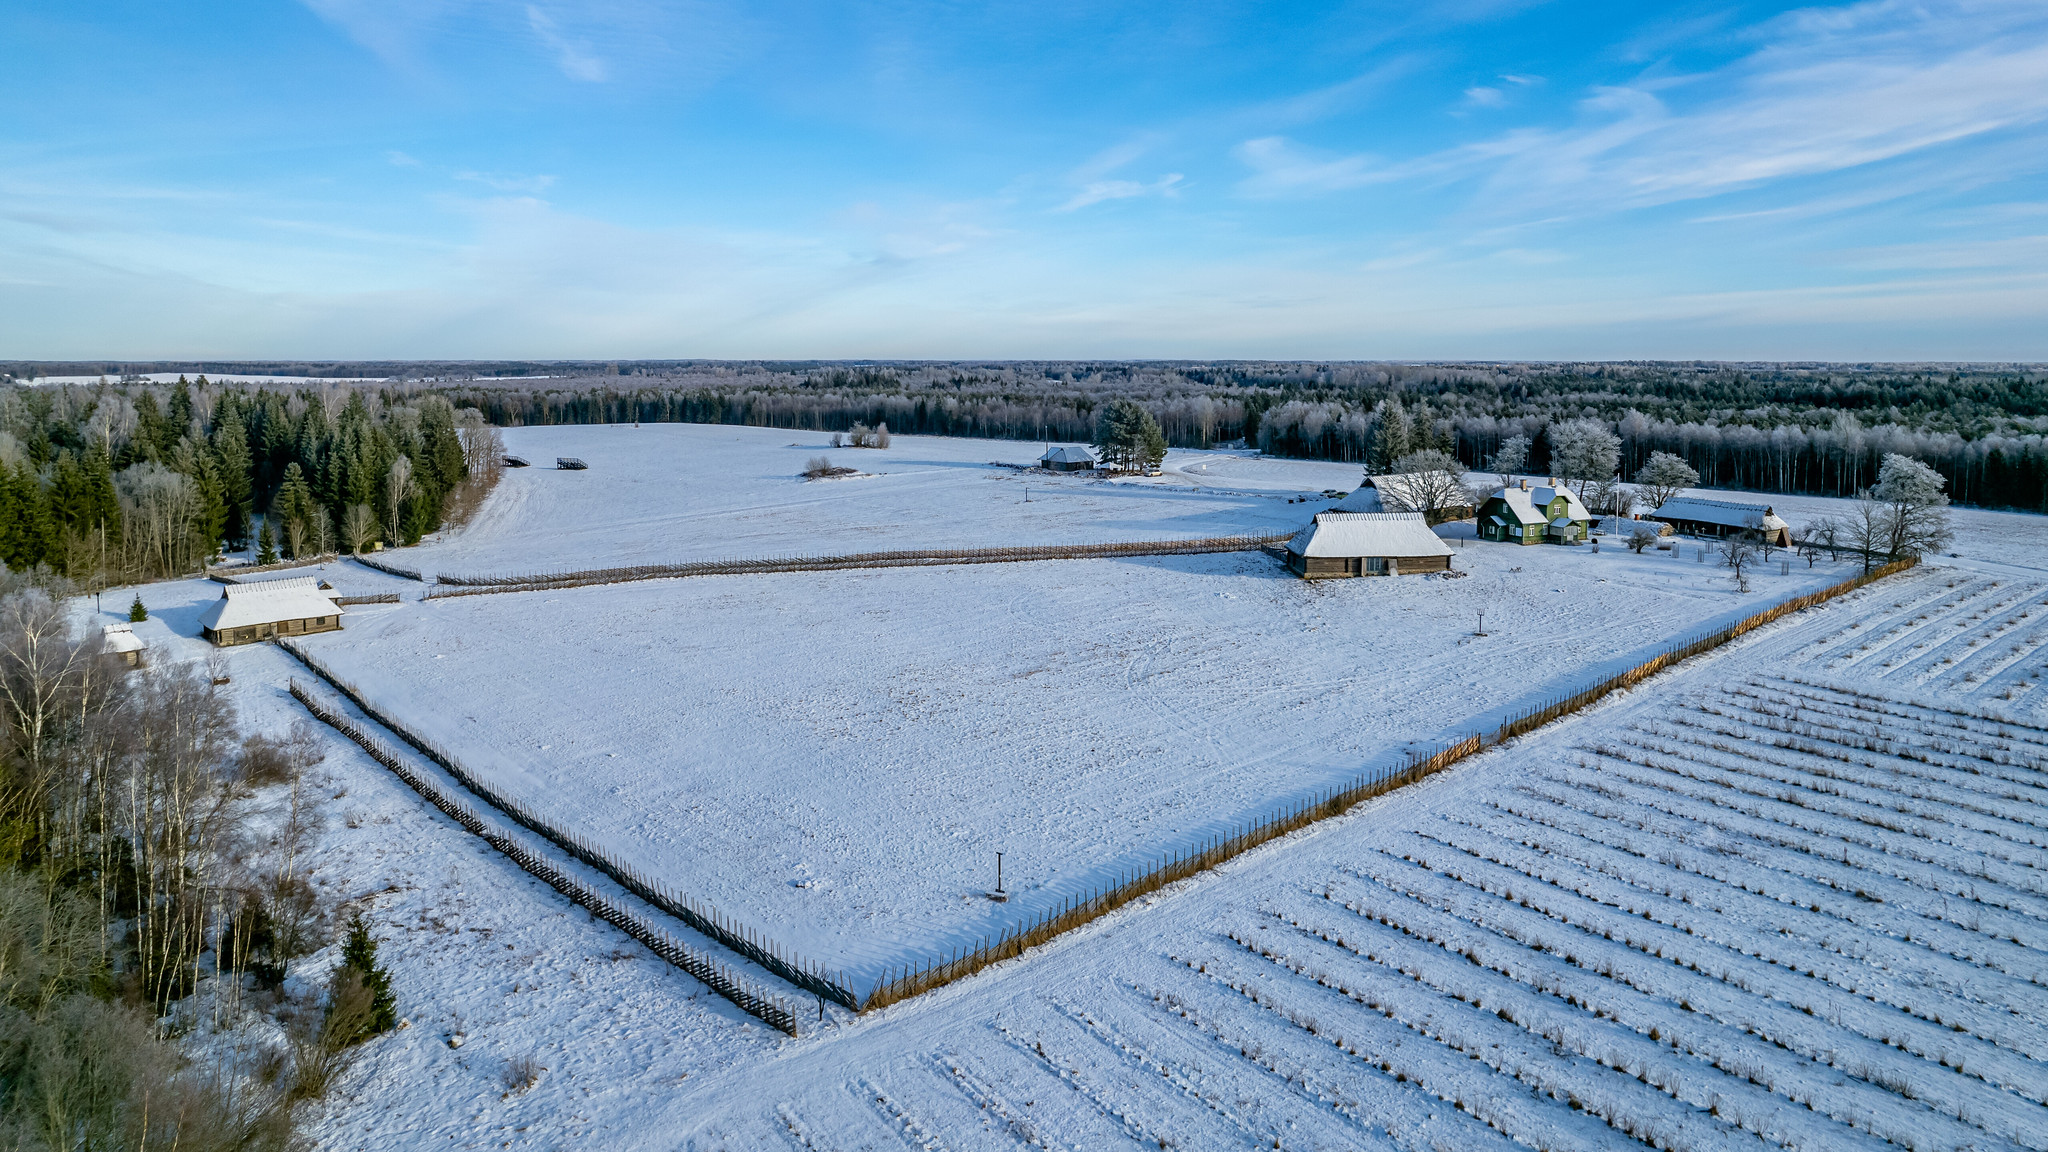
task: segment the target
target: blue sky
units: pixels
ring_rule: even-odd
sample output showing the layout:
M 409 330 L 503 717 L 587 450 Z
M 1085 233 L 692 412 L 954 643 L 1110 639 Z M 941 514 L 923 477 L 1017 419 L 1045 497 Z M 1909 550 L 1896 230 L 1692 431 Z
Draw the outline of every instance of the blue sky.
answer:
M 728 3 L 723 0 L 216 0 L 209 4 L 0 0 L 0 357 L 1024 357 L 2048 359 L 2048 5 L 2036 0 L 1877 2 L 1803 8 L 1759 3 L 1031 3 Z

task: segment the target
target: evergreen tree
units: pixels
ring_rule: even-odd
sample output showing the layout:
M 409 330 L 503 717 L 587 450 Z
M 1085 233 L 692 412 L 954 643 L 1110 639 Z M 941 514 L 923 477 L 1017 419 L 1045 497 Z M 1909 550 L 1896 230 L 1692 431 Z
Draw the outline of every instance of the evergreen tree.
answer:
M 1379 404 L 1367 453 L 1366 468 L 1368 474 L 1388 474 L 1394 472 L 1395 462 L 1414 450 L 1412 425 L 1407 414 L 1398 399 L 1391 397 Z
M 261 527 L 258 540 L 258 554 L 257 561 L 259 565 L 276 564 L 279 560 L 275 536 L 267 518 Z
M 335 987 L 339 990 L 354 982 L 367 996 L 367 1011 L 359 1021 L 351 1019 L 345 1026 L 346 1033 L 331 1037 L 337 1047 L 360 1043 L 376 1035 L 392 1030 L 396 1024 L 395 997 L 391 990 L 389 972 L 377 964 L 377 945 L 361 915 L 358 911 L 352 916 L 340 963 L 335 970 Z M 336 1004 L 329 1004 L 329 1020 L 333 1024 Z
M 315 498 L 311 487 L 307 482 L 298 462 L 287 465 L 272 511 L 273 517 L 282 528 L 288 552 L 294 560 L 317 539 L 316 517 L 324 515 Z
M 239 405 L 233 401 L 233 392 L 223 395 L 215 415 L 215 423 L 211 438 L 212 453 L 217 465 L 224 518 L 221 529 L 223 537 L 233 546 L 239 547 L 246 543 L 253 509 L 252 463 L 246 429 Z
M 142 622 L 148 618 L 148 612 L 138 592 L 134 598 L 128 613 L 129 622 Z

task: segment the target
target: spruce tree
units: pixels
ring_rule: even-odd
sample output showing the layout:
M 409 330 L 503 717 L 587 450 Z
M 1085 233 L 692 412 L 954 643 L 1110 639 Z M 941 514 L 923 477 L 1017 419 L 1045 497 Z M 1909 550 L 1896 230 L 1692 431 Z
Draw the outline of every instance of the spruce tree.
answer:
M 279 560 L 275 536 L 267 519 L 261 527 L 258 540 L 258 554 L 257 561 L 259 565 L 276 564 Z
M 134 598 L 128 613 L 129 622 L 142 622 L 148 618 L 148 612 L 138 592 Z
M 352 1034 L 332 1037 L 338 1046 L 355 1044 L 393 1029 L 396 1024 L 395 997 L 391 990 L 389 972 L 377 964 L 377 945 L 360 913 L 356 912 L 351 919 L 348 935 L 343 946 L 342 959 L 334 973 L 337 987 L 342 986 L 345 977 L 353 977 L 367 994 L 369 999 L 367 1017 L 350 1029 Z

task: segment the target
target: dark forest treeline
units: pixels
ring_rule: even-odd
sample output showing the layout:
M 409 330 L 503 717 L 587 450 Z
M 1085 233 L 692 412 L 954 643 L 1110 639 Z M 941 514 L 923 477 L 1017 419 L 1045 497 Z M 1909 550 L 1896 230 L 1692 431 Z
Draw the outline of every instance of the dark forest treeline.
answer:
M 459 414 L 443 395 L 335 385 L 286 392 L 214 385 L 202 378 L 165 385 L 130 383 L 6 388 L 0 395 L 0 559 L 17 571 L 43 565 L 85 584 L 192 572 L 221 550 L 248 544 L 261 516 L 275 550 L 286 557 L 332 551 L 340 544 L 378 540 L 411 542 L 440 525 L 452 498 L 470 473 Z M 482 428 L 481 416 L 469 413 L 469 429 Z
M 479 380 L 438 386 L 457 404 L 479 408 L 491 423 L 503 426 L 676 421 L 832 431 L 885 423 L 897 433 L 1087 442 L 1093 436 L 1096 407 L 1114 397 L 1134 398 L 1151 410 L 1175 447 L 1206 447 L 1242 441 L 1276 455 L 1348 461 L 1366 460 L 1380 403 L 1394 397 L 1476 469 L 1510 435 L 1530 437 L 1532 471 L 1548 468 L 1547 428 L 1560 421 L 1590 417 L 1605 421 L 1623 440 L 1622 470 L 1630 475 L 1657 450 L 1679 454 L 1700 472 L 1704 486 L 1845 497 L 1872 483 L 1886 453 L 1908 455 L 1942 471 L 1957 502 L 2048 512 L 2048 374 L 2034 366 L 1948 367 L 1911 371 L 1881 366 L 1791 365 L 1352 365 L 1079 363 L 817 367 L 717 364 L 550 381 Z

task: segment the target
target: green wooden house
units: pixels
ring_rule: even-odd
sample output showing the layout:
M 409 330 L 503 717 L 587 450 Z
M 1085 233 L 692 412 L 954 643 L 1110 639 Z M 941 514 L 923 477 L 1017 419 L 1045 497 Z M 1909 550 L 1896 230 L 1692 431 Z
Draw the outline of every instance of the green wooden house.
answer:
M 1514 485 L 1496 490 L 1481 503 L 1476 513 L 1477 532 L 1480 539 L 1527 545 L 1546 543 L 1577 544 L 1588 540 L 1591 516 L 1579 498 L 1553 478 L 1546 485 L 1533 485 L 1526 478 Z

